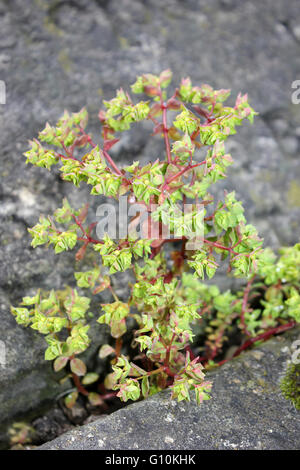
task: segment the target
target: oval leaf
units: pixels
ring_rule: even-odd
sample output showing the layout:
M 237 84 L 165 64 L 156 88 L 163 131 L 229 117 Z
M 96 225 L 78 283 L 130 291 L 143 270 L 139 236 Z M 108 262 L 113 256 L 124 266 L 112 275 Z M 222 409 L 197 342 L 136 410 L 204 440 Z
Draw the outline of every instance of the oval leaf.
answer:
M 55 373 L 56 372 L 57 372 L 64 368 L 66 365 L 69 359 L 69 358 L 64 356 L 60 356 L 54 361 L 54 365 L 53 365 Z
M 67 408 L 71 409 L 75 404 L 77 400 L 78 396 L 78 391 L 73 391 L 73 392 L 67 395 L 64 401 Z
M 99 351 L 99 357 L 102 359 L 112 354 L 115 354 L 115 350 L 110 345 L 106 344 L 102 346 Z
M 111 372 L 106 376 L 104 380 L 104 384 L 105 388 L 111 390 L 116 384 L 117 380 L 114 372 Z
M 72 359 L 70 363 L 71 371 L 77 375 L 80 376 L 84 376 L 86 373 L 86 366 L 82 360 L 75 358 L 73 359 Z
M 91 384 L 97 381 L 99 377 L 99 374 L 90 372 L 92 373 L 87 373 L 82 380 L 82 384 L 87 385 Z
M 98 406 L 103 404 L 104 403 L 101 397 L 98 393 L 92 392 L 88 395 L 89 402 L 94 406 Z

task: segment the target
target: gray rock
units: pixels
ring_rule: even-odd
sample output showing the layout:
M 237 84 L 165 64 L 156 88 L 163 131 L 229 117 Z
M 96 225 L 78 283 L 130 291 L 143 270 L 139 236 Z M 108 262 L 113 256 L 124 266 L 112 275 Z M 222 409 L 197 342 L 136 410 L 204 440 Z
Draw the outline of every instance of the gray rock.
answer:
M 300 449 L 300 413 L 280 394 L 279 383 L 291 355 L 290 348 L 293 341 L 299 339 L 300 328 L 275 338 L 235 359 L 208 375 L 213 382 L 212 399 L 198 406 L 195 401 L 176 403 L 170 400 L 169 392 L 160 393 L 150 398 L 122 409 L 109 416 L 75 429 L 40 447 L 41 450 L 84 450 L 149 449 L 154 450 L 229 449 L 233 450 L 248 449 Z
M 183 75 L 190 75 L 194 83 L 207 82 L 218 88 L 232 88 L 234 96 L 240 91 L 249 93 L 251 104 L 261 113 L 253 127 L 245 126 L 229 144 L 236 161 L 228 179 L 219 185 L 218 193 L 236 188 L 238 196 L 244 201 L 248 220 L 257 224 L 262 236 L 274 247 L 296 242 L 300 208 L 299 169 L 295 139 L 299 137 L 300 106 L 291 104 L 291 83 L 297 78 L 300 67 L 300 50 L 298 27 L 300 20 L 298 1 L 272 0 L 243 2 L 228 0 L 147 1 L 125 0 L 96 1 L 14 0 L 0 4 L 0 79 L 6 82 L 6 105 L 0 105 L 0 201 L 0 287 L 0 340 L 8 344 L 8 365 L 0 379 L 0 414 L 2 423 L 30 410 L 37 409 L 39 404 L 54 398 L 60 387 L 51 380 L 50 366 L 43 361 L 43 341 L 38 335 L 17 326 L 9 314 L 9 305 L 39 288 L 59 288 L 65 283 L 73 282 L 74 261 L 71 254 L 56 256 L 49 250 L 31 250 L 27 227 L 35 224 L 40 213 L 50 214 L 67 194 L 75 205 L 88 197 L 88 188 L 77 190 L 60 180 L 58 173 L 25 166 L 22 154 L 27 148 L 27 140 L 35 136 L 47 120 L 55 123 L 65 109 L 76 111 L 86 105 L 90 113 L 90 128 L 98 139 L 97 115 L 101 97 L 112 97 L 116 88 L 128 88 L 138 74 L 149 71 L 156 73 L 169 66 L 174 70 L 175 82 Z M 148 139 L 147 126 L 141 126 L 138 131 L 123 139 L 114 156 L 123 164 L 138 158 L 143 162 L 160 155 L 163 150 L 162 141 Z M 278 118 L 285 123 L 278 128 Z M 102 199 L 93 198 L 95 206 Z

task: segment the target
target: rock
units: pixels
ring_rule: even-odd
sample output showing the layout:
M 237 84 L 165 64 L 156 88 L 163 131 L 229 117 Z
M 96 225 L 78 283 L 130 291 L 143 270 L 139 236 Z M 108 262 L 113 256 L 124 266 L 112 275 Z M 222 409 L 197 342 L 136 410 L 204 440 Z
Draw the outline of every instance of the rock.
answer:
M 198 406 L 195 401 L 177 403 L 171 401 L 169 392 L 165 391 L 138 403 L 131 405 L 95 422 L 75 429 L 40 447 L 41 450 L 90 450 L 103 449 L 108 450 L 127 449 L 176 450 L 229 449 L 233 450 L 250 449 L 278 449 L 299 449 L 300 415 L 280 392 L 279 383 L 285 372 L 287 361 L 291 359 L 291 345 L 295 339 L 299 339 L 300 327 L 273 339 L 248 352 L 245 353 L 208 375 L 213 382 L 212 399 Z
M 300 106 L 291 104 L 291 83 L 297 78 L 300 64 L 300 46 L 298 38 L 299 8 L 297 0 L 275 0 L 240 2 L 233 0 L 207 0 L 182 2 L 178 0 L 139 2 L 135 0 L 111 1 L 81 0 L 60 2 L 40 0 L 17 0 L 0 4 L 0 78 L 6 82 L 6 105 L 0 104 L 0 177 L 1 220 L 0 247 L 0 340 L 5 342 L 7 349 L 7 365 L 0 377 L 0 413 L 2 425 L 54 398 L 60 391 L 58 384 L 52 381 L 50 366 L 43 361 L 44 341 L 35 333 L 17 326 L 9 311 L 9 303 L 16 304 L 23 295 L 29 295 L 39 287 L 46 289 L 73 282 L 74 261 L 71 254 L 55 256 L 51 250 L 31 249 L 27 227 L 35 224 L 40 213 L 50 214 L 67 194 L 74 206 L 89 197 L 87 187 L 78 190 L 60 180 L 58 172 L 51 172 L 26 165 L 22 154 L 27 148 L 27 140 L 37 135 L 47 121 L 55 123 L 65 109 L 76 111 L 86 105 L 90 114 L 90 128 L 98 140 L 98 110 L 102 97 L 112 97 L 116 89 L 122 86 L 127 89 L 138 73 L 159 72 L 168 66 L 174 70 L 174 84 L 183 75 L 190 75 L 195 84 L 207 82 L 218 88 L 232 88 L 234 97 L 239 91 L 248 92 L 251 104 L 261 113 L 252 127 L 246 126 L 228 142 L 236 162 L 229 178 L 218 185 L 218 193 L 236 188 L 238 197 L 244 201 L 248 220 L 256 224 L 267 243 L 275 247 L 296 242 L 300 209 L 295 181 L 299 178 L 298 152 L 295 139 L 299 137 Z M 163 141 L 150 139 L 147 126 L 140 126 L 139 130 L 122 139 L 114 155 L 122 164 L 139 159 L 143 162 L 159 156 L 163 150 Z M 273 127 L 273 120 L 283 120 L 278 131 Z M 103 199 L 90 197 L 96 207 Z M 127 279 L 120 284 L 120 291 L 125 292 Z
M 32 426 L 34 429 L 34 445 L 40 444 L 52 438 L 56 437 L 64 432 L 69 431 L 73 427 L 61 409 L 57 406 L 55 406 L 43 416 L 36 419 L 32 422 Z

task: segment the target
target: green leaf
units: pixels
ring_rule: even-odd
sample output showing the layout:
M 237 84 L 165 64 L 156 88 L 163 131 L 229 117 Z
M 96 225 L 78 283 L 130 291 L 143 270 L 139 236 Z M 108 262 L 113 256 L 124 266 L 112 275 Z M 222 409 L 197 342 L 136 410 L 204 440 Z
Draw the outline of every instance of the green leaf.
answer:
M 36 309 L 32 323 L 31 328 L 32 328 L 39 331 L 40 333 L 44 334 L 53 333 L 57 333 L 67 326 L 67 320 L 66 318 L 56 317 L 48 317 L 44 315 L 37 310 Z
M 31 149 L 23 154 L 27 158 L 26 163 L 31 163 L 39 167 L 43 167 L 49 170 L 51 166 L 57 163 L 58 159 L 56 156 L 54 151 L 52 150 L 45 149 L 39 141 L 36 140 L 28 142 L 31 144 Z
M 105 345 L 102 345 L 99 351 L 99 356 L 102 360 L 103 359 L 112 354 L 115 354 L 115 349 L 109 345 L 107 344 L 103 344 Z
M 48 347 L 45 352 L 45 360 L 52 360 L 56 358 L 58 356 L 62 355 L 62 342 L 50 335 L 49 335 L 45 338 L 49 346 Z
M 211 389 L 211 383 L 209 382 L 204 382 L 201 384 L 195 385 L 195 393 L 197 404 L 199 405 L 205 400 L 211 399 L 210 398 L 209 392 Z
M 75 359 L 71 359 L 70 363 L 70 367 L 72 372 L 79 376 L 84 376 L 86 373 L 86 367 L 85 363 L 81 360 L 77 358 L 73 358 Z
M 129 305 L 122 302 L 118 301 L 111 304 L 102 304 L 102 307 L 105 313 L 105 314 L 101 316 L 98 320 L 99 323 L 103 323 L 108 324 L 111 328 L 111 335 L 115 338 L 122 336 L 126 331 L 126 324 L 125 319 L 129 313 Z
M 59 234 L 52 235 L 50 242 L 55 244 L 55 253 L 57 254 L 70 249 L 74 248 L 77 242 L 77 235 L 75 232 L 71 231 L 66 231 Z
M 103 400 L 99 394 L 94 392 L 90 392 L 88 396 L 88 399 L 91 404 L 91 405 L 96 406 L 100 406 L 104 404 Z
M 90 339 L 87 334 L 88 329 L 89 331 L 90 325 L 88 325 L 84 326 L 80 324 L 76 324 L 72 329 L 71 332 L 71 336 L 68 337 L 66 342 L 68 347 L 69 348 L 71 353 L 78 354 L 81 352 L 85 351 L 88 347 L 90 343 Z
M 61 370 L 65 367 L 69 360 L 69 357 L 61 356 L 55 359 L 53 366 L 55 372 L 57 372 Z
M 10 309 L 12 314 L 16 317 L 16 319 L 17 323 L 21 325 L 28 326 L 31 322 L 32 320 L 30 311 L 26 308 L 19 308 L 11 307 Z
M 72 219 L 72 214 L 73 214 L 77 213 L 71 207 L 66 197 L 63 200 L 63 204 L 62 208 L 58 208 L 54 213 L 54 216 L 57 222 L 60 223 L 67 223 L 71 221 Z
M 139 399 L 141 391 L 140 390 L 140 386 L 138 382 L 133 379 L 127 379 L 125 383 L 123 383 L 118 387 L 120 387 L 119 391 L 117 395 L 121 400 L 127 402 L 125 401 L 131 400 L 135 401 Z
M 100 274 L 100 268 L 97 267 L 92 270 L 87 271 L 83 272 L 76 272 L 74 273 L 77 283 L 78 287 L 90 288 L 94 287 L 96 282 L 99 278 Z
M 149 378 L 147 377 L 143 377 L 141 384 L 142 395 L 146 398 L 148 397 L 150 389 L 149 382 Z
M 81 296 L 80 297 L 78 293 L 74 288 L 68 296 L 64 303 L 64 306 L 68 314 L 69 318 L 74 322 L 85 317 L 85 315 L 89 308 L 91 300 L 87 297 Z
M 36 246 L 44 244 L 48 242 L 49 238 L 48 229 L 51 225 L 50 221 L 43 216 L 40 216 L 39 220 L 39 224 L 37 224 L 33 227 L 32 228 L 28 228 L 28 231 L 31 235 L 33 239 L 31 243 L 34 249 Z
M 174 123 L 173 123 L 176 128 L 189 135 L 193 134 L 197 129 L 199 125 L 199 119 L 191 112 L 186 108 L 184 108 L 182 112 L 176 116 Z
M 24 305 L 28 306 L 36 304 L 39 300 L 39 294 L 38 292 L 35 296 L 31 297 L 27 296 L 22 298 L 22 305 Z
M 171 70 L 169 69 L 162 71 L 159 77 L 159 80 L 161 88 L 167 88 L 169 85 L 172 79 L 172 75 L 173 75 Z
M 70 409 L 74 406 L 76 402 L 78 397 L 78 393 L 77 391 L 73 391 L 65 397 L 65 404 L 68 409 Z
M 87 385 L 91 384 L 95 382 L 99 379 L 99 374 L 91 372 L 85 375 L 82 380 L 82 384 Z

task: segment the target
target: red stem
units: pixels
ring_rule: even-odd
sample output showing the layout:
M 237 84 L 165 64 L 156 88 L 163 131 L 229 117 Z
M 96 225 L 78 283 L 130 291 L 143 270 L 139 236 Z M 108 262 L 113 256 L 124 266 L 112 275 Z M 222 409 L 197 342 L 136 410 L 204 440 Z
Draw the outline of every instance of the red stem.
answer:
M 203 242 L 210 245 L 210 246 L 214 246 L 213 247 L 228 251 L 231 253 L 233 253 L 235 255 L 239 254 L 235 252 L 231 247 L 227 247 L 215 242 L 210 241 L 206 239 L 203 239 Z
M 196 356 L 194 354 L 190 346 L 191 345 L 187 345 L 185 346 L 185 350 L 187 353 L 188 351 L 190 355 L 190 359 L 192 360 L 195 359 Z
M 249 347 L 254 343 L 261 340 L 266 340 L 271 336 L 275 334 L 281 333 L 292 328 L 296 325 L 296 321 L 292 321 L 288 323 L 283 325 L 278 326 L 266 331 L 260 335 L 256 337 L 248 339 L 241 347 L 237 349 L 233 356 L 234 357 L 236 357 L 240 355 L 240 353 Z M 231 358 L 229 359 L 225 359 L 219 362 L 218 365 L 220 366 L 233 359 Z
M 106 159 L 119 176 L 123 176 L 123 175 L 115 163 L 106 150 L 103 150 L 103 154 Z M 86 136 L 88 141 L 93 148 L 94 148 L 97 146 L 89 134 L 84 131 L 84 129 L 80 128 L 81 133 Z
M 79 377 L 74 373 L 72 373 L 72 377 L 75 385 L 79 393 L 83 394 L 84 396 L 88 396 L 89 392 L 84 388 L 80 381 Z
M 78 217 L 72 214 L 72 216 L 76 224 L 78 225 L 82 232 L 84 236 L 85 237 L 78 237 L 78 240 L 83 241 L 90 243 L 97 244 L 102 244 L 105 242 L 91 238 L 84 228 Z
M 88 235 L 79 219 L 73 214 L 72 213 L 72 217 L 77 225 L 78 225 L 81 230 L 84 236 L 85 235 L 87 238 L 88 236 Z
M 120 337 L 116 339 L 115 348 L 116 359 L 118 359 L 121 353 L 122 345 L 123 345 L 123 341 L 121 337 Z
M 102 395 L 100 394 L 101 399 L 103 400 L 107 400 L 113 398 L 115 398 L 117 396 L 117 392 L 112 392 Z
M 166 355 L 165 359 L 164 364 L 165 367 L 169 368 L 170 355 L 172 344 L 177 334 L 173 333 L 171 340 L 169 344 L 166 349 Z
M 81 241 L 86 241 L 84 242 L 88 241 L 88 243 L 99 244 L 104 244 L 104 242 L 100 240 L 97 240 L 88 236 L 87 237 L 87 238 L 82 237 L 78 237 L 78 240 Z
M 115 163 L 106 150 L 103 150 L 104 157 L 105 157 L 108 162 L 112 167 L 114 169 L 118 176 L 123 176 L 122 172 L 119 169 Z
M 82 162 L 76 158 L 70 155 L 64 155 L 60 153 L 56 152 L 56 154 L 59 158 L 64 159 L 66 159 L 78 162 L 81 165 L 83 165 L 83 162 Z
M 176 179 L 186 172 L 194 168 L 202 165 L 207 163 L 206 160 L 199 163 L 193 165 L 189 164 L 188 166 L 184 168 L 176 174 L 171 177 L 168 179 L 167 179 L 162 188 L 162 191 L 165 191 L 164 190 L 168 185 L 169 184 Z
M 86 236 L 84 237 L 77 237 L 77 240 L 80 241 L 96 244 L 104 244 L 104 242 L 100 240 L 97 240 L 91 237 L 86 233 Z M 62 234 L 63 232 L 56 230 L 57 235 L 58 234 Z
M 251 338 L 246 341 L 237 350 L 234 354 L 233 357 L 234 357 L 238 356 L 241 352 L 250 346 L 254 343 L 261 340 L 265 340 L 269 338 L 271 336 L 285 331 L 292 328 L 296 325 L 296 321 L 291 321 L 291 322 L 272 328 L 257 336 L 253 338 Z

